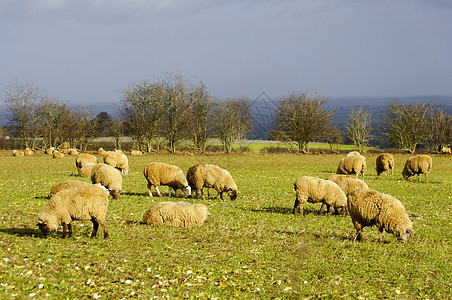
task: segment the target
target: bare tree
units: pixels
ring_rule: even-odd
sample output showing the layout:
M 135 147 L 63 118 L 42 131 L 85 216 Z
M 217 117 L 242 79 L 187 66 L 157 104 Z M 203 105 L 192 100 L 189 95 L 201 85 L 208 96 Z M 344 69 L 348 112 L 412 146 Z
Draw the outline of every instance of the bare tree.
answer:
M 212 96 L 208 92 L 205 85 L 202 83 L 191 88 L 189 103 L 190 103 L 190 119 L 188 124 L 192 141 L 195 149 L 200 152 L 204 153 L 208 139 L 212 136 L 214 123 L 213 120 L 213 109 Z
M 364 152 L 364 148 L 368 143 L 371 137 L 371 116 L 369 112 L 363 112 L 363 108 L 361 107 L 357 110 L 353 109 L 349 116 L 349 119 L 346 125 L 346 130 L 347 138 L 352 141 L 359 151 L 362 153 Z
M 425 103 L 420 104 L 404 105 L 400 104 L 395 100 L 387 105 L 385 114 L 382 120 L 381 130 L 391 143 L 400 149 L 407 149 L 410 153 L 414 153 L 417 145 L 427 140 L 427 128 L 428 114 L 427 116 L 429 106 Z
M 43 147 L 56 147 L 63 141 L 59 139 L 61 139 L 64 134 L 64 129 L 69 130 L 73 124 L 72 120 L 73 120 L 72 111 L 70 111 L 66 104 L 60 102 L 56 99 L 47 97 L 45 97 L 42 102 L 39 106 L 37 110 L 39 117 L 39 122 L 40 134 L 43 138 Z
M 14 132 L 22 138 L 25 147 L 30 147 L 30 142 L 34 143 L 34 139 L 30 138 L 36 133 L 38 119 L 37 110 L 40 101 L 39 90 L 30 83 L 21 83 L 17 80 L 6 88 L 6 95 L 4 102 L 10 113 L 8 117 L 10 125 Z
M 452 116 L 442 110 L 438 107 L 433 107 L 429 110 L 428 117 L 428 126 L 429 130 L 427 131 L 428 135 L 428 141 L 431 146 L 431 149 L 435 149 L 439 151 L 444 146 L 449 146 L 452 142 Z
M 274 129 L 270 134 L 271 138 L 282 141 L 288 141 L 297 144 L 299 151 L 304 152 L 309 152 L 309 142 L 316 140 L 321 138 L 327 127 L 330 122 L 329 118 L 333 115 L 333 112 L 323 108 L 322 105 L 327 101 L 322 97 L 309 98 L 306 93 L 293 93 L 288 96 L 282 98 L 279 102 L 279 106 L 276 119 L 273 125 Z
M 331 152 L 335 151 L 333 148 L 334 143 L 336 146 L 336 151 L 338 151 L 338 145 L 343 142 L 343 138 L 339 129 L 333 123 L 329 122 L 327 127 L 325 131 L 322 136 L 323 136 L 323 140 L 324 140 L 329 143 Z

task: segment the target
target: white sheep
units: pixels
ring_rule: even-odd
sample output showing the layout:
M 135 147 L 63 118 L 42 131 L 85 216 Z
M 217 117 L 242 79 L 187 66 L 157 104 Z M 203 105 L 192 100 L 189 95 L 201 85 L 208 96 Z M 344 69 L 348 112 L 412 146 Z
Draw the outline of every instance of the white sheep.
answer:
M 102 147 L 97 150 L 97 154 L 102 155 L 103 156 L 106 152 Z
M 21 157 L 25 155 L 24 152 L 25 151 L 19 150 L 13 150 L 12 153 L 12 155 L 17 157 Z
M 55 147 L 51 147 L 49 148 L 48 148 L 45 150 L 45 154 L 53 154 L 54 150 L 55 152 Z
M 388 153 L 381 153 L 376 159 L 376 169 L 378 177 L 381 173 L 385 172 L 386 176 L 390 175 L 389 174 L 389 169 L 391 173 L 391 175 L 393 174 L 394 164 L 394 158 L 392 154 Z
M 364 177 L 366 170 L 366 160 L 364 156 L 360 155 L 352 155 L 350 156 L 346 156 L 341 159 L 338 166 L 336 173 L 339 174 L 347 174 L 345 175 L 356 174 L 357 179 L 360 173 L 362 174 L 362 178 L 364 181 Z
M 76 157 L 76 167 L 79 174 L 80 174 L 80 170 L 87 164 L 97 164 L 98 162 L 98 160 L 96 156 L 90 154 L 84 153 L 80 154 Z
M 75 180 L 68 180 L 57 183 L 53 186 L 52 187 L 50 193 L 50 197 L 52 197 L 57 193 L 63 190 L 77 187 L 84 186 L 91 186 L 92 184 L 86 182 Z
M 451 148 L 447 147 L 441 147 L 440 153 L 443 154 L 452 154 Z
M 384 230 L 395 235 L 403 242 L 407 242 L 414 234 L 412 227 L 412 223 L 402 203 L 393 196 L 370 189 L 360 189 L 351 194 L 348 198 L 348 209 L 354 226 L 357 232 L 356 240 L 361 241 L 363 238 L 363 228 L 367 226 L 371 226 L 375 225 L 379 231 L 379 242 L 382 242 L 382 234 Z
M 301 176 L 294 183 L 294 189 L 296 192 L 296 198 L 293 213 L 295 214 L 301 211 L 304 215 L 303 207 L 306 202 L 314 203 L 321 202 L 327 205 L 333 206 L 337 212 L 346 213 L 347 198 L 344 192 L 335 182 L 314 177 L 308 176 Z M 323 213 L 324 206 L 323 204 L 319 213 Z
M 63 151 L 64 154 L 76 156 L 79 155 L 79 151 L 77 149 L 73 148 L 69 148 Z
M 117 150 L 113 151 L 107 151 L 103 156 L 104 163 L 109 165 L 120 170 L 121 171 L 123 175 L 127 175 L 129 170 L 128 159 L 126 155 L 121 151 L 120 150 Z
M 369 187 L 364 181 L 357 178 L 353 176 L 340 174 L 335 174 L 330 176 L 326 179 L 335 182 L 344 192 L 347 197 L 353 192 L 358 189 L 368 189 Z M 323 211 L 324 206 L 326 205 L 327 207 L 327 211 L 329 211 L 330 207 L 324 203 L 322 203 L 321 211 Z
M 26 156 L 30 156 L 34 155 L 34 151 L 28 148 L 27 147 L 24 151 L 24 155 Z
M 43 233 L 47 235 L 56 230 L 62 225 L 63 227 L 63 237 L 64 239 L 68 228 L 70 238 L 72 235 L 71 220 L 91 220 L 93 223 L 93 228 L 92 237 L 96 237 L 99 224 L 104 228 L 104 238 L 108 238 L 108 232 L 106 220 L 106 216 L 108 204 L 108 193 L 102 188 L 98 186 L 92 185 L 63 190 L 57 193 L 51 198 L 49 202 L 39 215 L 39 219 L 38 226 Z
M 428 179 L 428 176 L 432 168 L 432 158 L 428 155 L 420 154 L 422 155 L 417 155 L 409 157 L 406 162 L 403 171 L 402 170 L 403 179 L 407 179 L 412 176 L 416 174 L 418 175 L 419 179 L 421 182 L 421 178 L 420 174 L 425 174 L 425 181 L 429 180 Z
M 120 194 L 122 191 L 122 177 L 121 172 L 117 169 L 111 166 L 102 163 L 98 163 L 93 166 L 91 177 L 91 180 L 93 184 L 99 183 L 106 188 L 107 188 L 114 199 L 119 199 Z
M 205 204 L 193 204 L 185 202 L 158 202 L 149 208 L 143 215 L 143 222 L 147 224 L 177 227 L 186 227 L 201 226 L 207 218 L 209 212 Z
M 351 156 L 359 155 L 357 156 L 361 155 L 359 151 L 353 151 L 349 152 L 346 156 L 348 157 Z
M 60 159 L 64 158 L 64 154 L 56 150 L 55 150 L 52 155 L 54 157 L 52 158 Z
M 144 176 L 148 182 L 147 186 L 150 197 L 153 197 L 151 190 L 151 187 L 154 186 L 157 193 L 160 198 L 162 196 L 158 188 L 158 187 L 162 185 L 169 186 L 169 197 L 171 197 L 171 191 L 174 190 L 175 194 L 177 189 L 181 189 L 187 197 L 191 195 L 191 189 L 184 174 L 181 169 L 177 166 L 159 162 L 152 162 L 145 166 L 143 173 Z
M 88 163 L 80 169 L 79 174 L 80 177 L 91 177 L 93 172 L 93 169 L 96 164 L 90 163 Z
M 218 166 L 209 164 L 199 163 L 189 168 L 187 172 L 187 179 L 190 185 L 196 192 L 196 197 L 199 197 L 199 192 L 203 197 L 203 188 L 206 187 L 208 188 L 208 197 L 210 197 L 210 188 L 214 188 L 217 192 L 217 198 L 218 194 L 223 201 L 223 192 L 226 192 L 230 198 L 230 200 L 235 200 L 239 194 L 236 184 L 232 177 L 228 171 Z
M 143 155 L 143 152 L 139 150 L 131 150 L 131 151 L 130 155 L 133 156 L 139 156 Z

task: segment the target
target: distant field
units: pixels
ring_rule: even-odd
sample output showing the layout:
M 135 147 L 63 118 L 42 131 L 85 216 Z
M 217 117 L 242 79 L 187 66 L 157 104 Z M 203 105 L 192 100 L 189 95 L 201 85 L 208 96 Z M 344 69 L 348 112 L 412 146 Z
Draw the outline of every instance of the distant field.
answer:
M 374 227 L 364 229 L 365 242 L 354 242 L 355 232 L 349 216 L 318 215 L 320 204 L 306 204 L 306 216 L 291 214 L 295 197 L 292 184 L 298 176 L 307 175 L 325 178 L 334 173 L 341 155 L 274 155 L 270 154 L 220 155 L 167 155 L 155 154 L 129 158 L 131 169 L 123 184 L 124 191 L 119 200 L 110 200 L 108 218 L 110 238 L 89 238 L 92 222 L 76 222 L 74 238 L 61 239 L 61 231 L 45 239 L 36 226 L 37 215 L 49 200 L 47 196 L 52 185 L 67 179 L 89 180 L 76 176 L 75 157 L 69 155 L 59 161 L 48 156 L 13 157 L 6 151 L 0 154 L 0 298 L 73 299 L 116 299 L 140 297 L 147 300 L 153 297 L 217 299 L 296 298 L 395 299 L 449 299 L 451 294 L 452 268 L 450 263 L 452 234 L 451 210 L 452 156 L 433 156 L 433 169 L 428 182 L 402 180 L 400 173 L 408 155 L 396 154 L 396 169 L 393 176 L 377 178 L 375 170 L 375 155 L 366 155 L 369 170 L 366 181 L 370 187 L 397 197 L 404 203 L 414 223 L 415 238 L 407 244 L 400 243 L 393 235 L 385 233 L 383 245 L 376 243 L 378 230 Z M 210 199 L 197 200 L 185 198 L 151 198 L 147 195 L 146 182 L 142 174 L 143 167 L 152 160 L 178 164 L 184 171 L 197 162 L 213 163 L 228 169 L 237 182 L 241 194 L 235 202 Z M 168 200 L 206 203 L 211 213 L 203 227 L 184 229 L 141 225 L 142 214 L 155 202 Z M 160 190 L 166 195 L 167 187 Z

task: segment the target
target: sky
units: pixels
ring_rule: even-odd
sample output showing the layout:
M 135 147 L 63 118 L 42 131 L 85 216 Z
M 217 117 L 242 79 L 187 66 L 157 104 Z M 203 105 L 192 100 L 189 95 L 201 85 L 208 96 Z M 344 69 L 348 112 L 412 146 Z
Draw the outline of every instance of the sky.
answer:
M 3 89 L 16 81 L 33 84 L 45 95 L 55 97 L 63 101 L 81 105 L 97 103 L 119 103 L 122 96 L 121 91 L 143 81 L 154 81 L 168 74 L 177 74 L 194 83 L 203 82 L 214 97 L 219 99 L 245 96 L 252 99 L 264 92 L 274 99 L 295 92 L 310 92 L 327 98 L 354 97 L 389 97 L 439 95 L 452 95 L 452 0 L 200 0 L 0 0 L 0 84 Z

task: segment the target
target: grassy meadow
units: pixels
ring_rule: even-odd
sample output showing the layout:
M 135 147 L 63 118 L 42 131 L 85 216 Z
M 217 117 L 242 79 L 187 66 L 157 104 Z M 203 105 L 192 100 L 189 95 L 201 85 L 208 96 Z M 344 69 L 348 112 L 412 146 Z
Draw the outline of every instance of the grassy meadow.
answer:
M 305 204 L 306 215 L 291 215 L 295 197 L 292 184 L 298 176 L 307 175 L 325 178 L 334 173 L 341 155 L 273 155 L 255 154 L 233 155 L 173 155 L 155 154 L 129 158 L 130 171 L 123 183 L 123 193 L 118 201 L 111 199 L 107 216 L 110 238 L 104 240 L 100 231 L 97 238 L 89 238 L 93 223 L 76 221 L 73 238 L 61 239 L 61 230 L 45 238 L 36 227 L 38 214 L 49 200 L 48 195 L 52 184 L 69 179 L 90 180 L 76 176 L 75 156 L 67 156 L 63 159 L 53 159 L 49 156 L 12 157 L 9 150 L 0 154 L 0 299 L 23 299 L 33 297 L 39 299 L 128 299 L 132 298 L 207 299 L 309 298 L 382 299 L 446 299 L 451 297 L 452 267 L 451 262 L 452 156 L 433 155 L 433 169 L 427 182 L 401 180 L 401 173 L 407 155 L 397 154 L 395 175 L 376 177 L 374 155 L 366 155 L 368 170 L 365 180 L 370 187 L 392 195 L 401 200 L 409 212 L 414 225 L 415 236 L 408 244 L 402 244 L 391 234 L 383 233 L 384 244 L 377 243 L 378 229 L 366 227 L 364 231 L 365 242 L 354 242 L 355 232 L 349 216 L 318 215 L 320 204 Z M 185 172 L 191 165 L 201 162 L 217 164 L 229 170 L 242 193 L 236 201 L 209 199 L 184 199 L 181 192 L 170 200 L 206 203 L 211 214 L 202 227 L 192 228 L 155 227 L 141 224 L 142 215 L 153 203 L 170 199 L 149 198 L 142 171 L 145 165 L 153 160 L 179 165 Z M 169 189 L 161 187 L 164 197 Z

